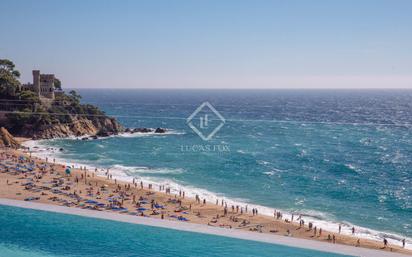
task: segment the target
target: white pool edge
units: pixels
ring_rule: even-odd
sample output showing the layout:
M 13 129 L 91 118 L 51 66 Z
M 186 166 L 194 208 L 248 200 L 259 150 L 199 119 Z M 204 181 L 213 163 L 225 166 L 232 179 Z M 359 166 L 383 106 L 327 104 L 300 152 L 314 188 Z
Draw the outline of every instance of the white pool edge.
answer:
M 376 250 L 329 243 L 312 240 L 276 235 L 257 233 L 224 228 L 214 227 L 206 225 L 200 224 L 189 223 L 178 221 L 163 220 L 154 218 L 134 216 L 121 214 L 68 207 L 16 200 L 0 198 L 0 205 L 12 206 L 22 208 L 74 215 L 129 223 L 170 229 L 222 236 L 240 239 L 249 240 L 286 246 L 300 248 L 346 255 L 368 257 L 394 257 L 411 256 L 403 254 L 394 253 Z

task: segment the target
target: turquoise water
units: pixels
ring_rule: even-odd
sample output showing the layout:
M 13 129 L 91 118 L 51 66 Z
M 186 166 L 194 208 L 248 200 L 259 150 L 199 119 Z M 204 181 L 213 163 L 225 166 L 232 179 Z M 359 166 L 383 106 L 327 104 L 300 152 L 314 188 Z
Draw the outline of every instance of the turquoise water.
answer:
M 255 91 L 119 90 L 82 90 L 83 101 L 98 105 L 109 114 L 115 116 L 127 127 L 165 127 L 172 131 L 166 135 L 146 135 L 122 136 L 90 141 L 66 139 L 43 142 L 44 146 L 65 149 L 52 153 L 61 159 L 110 169 L 113 174 L 124 179 L 135 177 L 166 184 L 200 194 L 214 202 L 216 197 L 259 206 L 261 212 L 271 215 L 274 209 L 303 214 L 324 229 L 336 230 L 339 222 L 344 222 L 344 232 L 348 232 L 352 224 L 358 226 L 358 236 L 380 238 L 386 237 L 398 239 L 412 235 L 412 91 Z M 226 123 L 210 141 L 205 142 L 186 125 L 186 118 L 206 99 L 226 118 Z M 226 146 L 230 151 L 204 151 L 192 146 L 202 146 Z M 210 119 L 212 125 L 218 124 L 216 120 Z
M 331 254 L 282 246 L 201 234 L 116 222 L 55 213 L 4 206 L 0 206 L 0 256 L 8 257 L 67 256 L 73 257 L 78 256 L 94 256 L 98 257 L 113 256 L 216 256 L 280 256 L 284 257 L 293 256 L 302 256 L 337 257 L 342 255 Z

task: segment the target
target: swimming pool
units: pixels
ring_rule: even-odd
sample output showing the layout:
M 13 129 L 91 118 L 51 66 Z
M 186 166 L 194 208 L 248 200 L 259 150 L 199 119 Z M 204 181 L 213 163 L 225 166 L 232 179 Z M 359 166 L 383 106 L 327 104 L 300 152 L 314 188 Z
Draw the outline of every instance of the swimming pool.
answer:
M 0 205 L 0 256 L 4 257 L 71 256 L 94 256 L 98 257 L 111 256 L 218 256 L 309 256 L 332 257 L 340 255 L 277 245 L 210 235 L 139 225 L 83 217 Z

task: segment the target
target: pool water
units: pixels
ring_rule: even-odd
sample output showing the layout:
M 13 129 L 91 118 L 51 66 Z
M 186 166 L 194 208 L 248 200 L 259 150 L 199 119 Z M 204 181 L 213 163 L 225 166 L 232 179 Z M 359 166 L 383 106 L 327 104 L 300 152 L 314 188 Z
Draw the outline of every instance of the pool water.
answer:
M 293 256 L 317 256 L 321 257 L 330 256 L 343 256 L 334 254 L 270 244 L 190 232 L 117 222 L 49 212 L 18 208 L 0 205 L 0 257 L 75 256 L 94 256 L 98 257 L 113 256 L 120 256 L 124 257 L 131 256 L 280 256 L 284 257 Z

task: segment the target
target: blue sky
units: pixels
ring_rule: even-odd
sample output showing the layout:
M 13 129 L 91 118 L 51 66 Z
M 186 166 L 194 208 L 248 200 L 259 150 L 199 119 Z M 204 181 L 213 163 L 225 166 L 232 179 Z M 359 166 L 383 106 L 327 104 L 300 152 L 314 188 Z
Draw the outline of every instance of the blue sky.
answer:
M 138 1 L 78 0 L 63 1 L 33 0 L 0 0 L 0 22 L 2 29 L 0 40 L 0 58 L 11 58 L 22 73 L 22 82 L 31 81 L 31 70 L 35 68 L 45 73 L 55 73 L 62 81 L 64 87 L 159 88 L 392 88 L 412 88 L 412 1 L 346 0 L 255 1 L 229 0 L 211 1 L 156 0 Z

